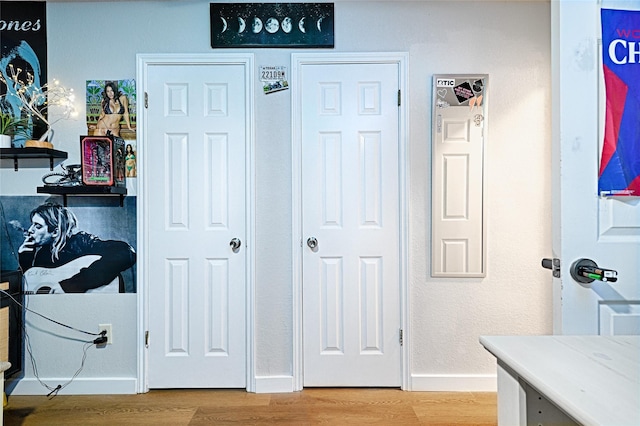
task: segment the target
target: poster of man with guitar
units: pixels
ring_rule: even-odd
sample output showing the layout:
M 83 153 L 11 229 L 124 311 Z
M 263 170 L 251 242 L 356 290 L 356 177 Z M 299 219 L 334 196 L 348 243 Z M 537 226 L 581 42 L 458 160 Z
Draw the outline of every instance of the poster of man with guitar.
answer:
M 24 275 L 24 293 L 31 294 L 87 293 L 120 293 L 125 292 L 121 273 L 134 265 L 136 261 L 136 252 L 126 241 L 102 240 L 89 233 L 77 230 L 78 222 L 74 213 L 67 208 L 55 203 L 45 202 L 31 211 L 30 216 L 31 223 L 28 229 L 24 230 L 24 240 L 18 249 L 19 263 Z

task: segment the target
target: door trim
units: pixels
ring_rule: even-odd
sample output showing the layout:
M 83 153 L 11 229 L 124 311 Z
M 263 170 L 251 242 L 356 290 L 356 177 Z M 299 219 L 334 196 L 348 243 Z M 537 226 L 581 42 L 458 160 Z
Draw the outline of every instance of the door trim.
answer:
M 253 201 L 255 197 L 255 157 L 254 104 L 253 100 L 254 86 L 254 54 L 138 54 L 136 59 L 137 63 L 136 81 L 139 103 L 137 136 L 138 150 L 137 171 L 137 214 L 138 266 L 137 311 L 138 366 L 137 371 L 137 393 L 149 392 L 148 379 L 148 352 L 145 342 L 145 335 L 149 322 L 149 291 L 148 272 L 151 265 L 148 257 L 149 239 L 148 218 L 150 213 L 147 208 L 149 183 L 145 171 L 148 166 L 145 154 L 147 143 L 147 110 L 144 106 L 144 94 L 147 90 L 148 70 L 150 66 L 165 65 L 195 65 L 238 64 L 244 66 L 244 75 L 247 88 L 245 97 L 246 113 L 245 125 L 246 139 L 245 175 L 246 179 L 245 197 L 246 211 L 245 217 L 246 235 L 246 310 L 246 391 L 255 393 L 255 360 L 254 351 L 255 345 L 254 332 L 255 268 L 255 207 Z
M 397 64 L 399 68 L 399 86 L 402 94 L 398 120 L 399 128 L 399 235 L 400 325 L 403 331 L 403 345 L 401 349 L 401 389 L 406 390 L 410 389 L 410 345 L 411 339 L 409 315 L 410 305 L 408 286 L 408 200 L 409 180 L 407 131 L 408 127 L 408 53 L 400 52 L 387 53 L 314 53 L 292 54 L 291 95 L 292 105 L 292 251 L 293 359 L 292 373 L 294 391 L 303 390 L 303 363 L 304 353 L 303 349 L 302 280 L 303 237 L 302 232 L 302 150 L 301 141 L 302 137 L 301 116 L 303 98 L 301 85 L 302 77 L 302 70 L 305 65 L 324 64 Z

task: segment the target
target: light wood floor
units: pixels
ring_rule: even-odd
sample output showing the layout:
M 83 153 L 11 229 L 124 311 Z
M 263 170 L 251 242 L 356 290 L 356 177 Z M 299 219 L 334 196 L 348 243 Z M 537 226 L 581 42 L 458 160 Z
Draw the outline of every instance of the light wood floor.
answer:
M 310 388 L 297 393 L 263 394 L 248 393 L 243 390 L 154 390 L 146 394 L 130 395 L 57 396 L 51 399 L 44 396 L 9 396 L 4 413 L 4 425 L 162 425 L 314 425 L 318 424 L 339 425 L 375 424 L 384 425 L 497 425 L 496 393 L 456 392 L 406 392 L 396 389 L 338 389 Z

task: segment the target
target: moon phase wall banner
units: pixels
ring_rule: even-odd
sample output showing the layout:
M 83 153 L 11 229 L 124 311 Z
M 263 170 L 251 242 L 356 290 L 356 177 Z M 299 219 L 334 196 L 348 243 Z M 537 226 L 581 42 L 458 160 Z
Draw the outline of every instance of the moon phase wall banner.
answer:
M 334 3 L 210 3 L 211 33 L 211 47 L 216 48 L 251 47 L 326 48 L 334 48 Z
M 640 196 L 640 11 L 601 9 L 603 59 L 603 67 L 606 95 L 605 130 L 604 141 L 599 173 L 598 191 L 601 196 Z

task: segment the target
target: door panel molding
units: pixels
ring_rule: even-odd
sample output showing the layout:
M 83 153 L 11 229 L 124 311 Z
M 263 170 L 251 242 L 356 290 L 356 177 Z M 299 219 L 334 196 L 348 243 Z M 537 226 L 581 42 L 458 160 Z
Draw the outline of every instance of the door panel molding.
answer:
M 410 390 L 410 336 L 408 274 L 408 198 L 409 182 L 407 129 L 409 108 L 407 83 L 408 79 L 408 53 L 400 52 L 382 53 L 310 53 L 292 54 L 291 96 L 292 100 L 292 225 L 293 245 L 292 250 L 293 298 L 293 386 L 295 391 L 303 389 L 303 353 L 302 276 L 303 246 L 307 247 L 302 234 L 302 129 L 301 125 L 302 119 L 302 71 L 305 65 L 334 64 L 397 64 L 399 72 L 398 80 L 401 93 L 398 119 L 399 133 L 399 162 L 398 166 L 399 180 L 399 236 L 400 320 L 404 343 L 401 349 L 402 366 L 401 371 L 402 389 Z M 330 98 L 337 96 L 336 87 L 327 87 L 323 93 L 326 106 L 336 105 Z M 367 98 L 375 97 L 375 88 L 362 87 Z M 339 206 L 330 205 L 333 214 Z
M 244 123 L 246 138 L 245 162 L 246 166 L 245 177 L 245 198 L 246 212 L 244 220 L 247 240 L 244 246 L 246 250 L 246 366 L 246 391 L 255 392 L 256 385 L 254 351 L 255 346 L 254 331 L 255 267 L 255 250 L 253 242 L 255 241 L 255 206 L 253 202 L 255 198 L 255 159 L 254 106 L 253 96 L 254 92 L 254 54 L 224 54 L 138 54 L 136 78 L 138 94 L 142 99 L 147 91 L 148 75 L 149 67 L 161 65 L 223 65 L 236 64 L 244 67 L 246 117 Z M 137 294 L 137 337 L 138 341 L 137 392 L 141 393 L 149 391 L 147 376 L 148 364 L 148 352 L 145 344 L 149 321 L 149 286 L 148 277 L 151 266 L 148 256 L 149 240 L 148 217 L 151 213 L 147 207 L 150 184 L 146 171 L 149 166 L 145 153 L 148 143 L 148 123 L 147 110 L 141 102 L 138 120 L 138 154 L 137 201 L 138 241 L 141 242 L 138 257 L 139 266 L 138 273 L 140 283 Z M 210 114 L 219 114 L 220 110 L 213 105 L 209 110 Z M 222 93 L 220 87 L 210 89 L 212 93 Z M 220 97 L 212 96 L 212 101 Z M 213 223 L 219 218 L 211 218 Z M 212 341 L 212 346 L 220 346 Z

